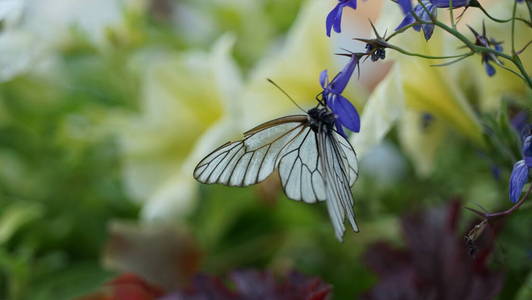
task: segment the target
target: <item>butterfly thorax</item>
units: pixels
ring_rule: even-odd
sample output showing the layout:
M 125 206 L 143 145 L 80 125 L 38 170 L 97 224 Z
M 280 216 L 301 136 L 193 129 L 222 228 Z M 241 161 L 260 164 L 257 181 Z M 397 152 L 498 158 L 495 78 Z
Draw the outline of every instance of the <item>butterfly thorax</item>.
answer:
M 318 106 L 318 107 L 313 108 L 308 111 L 308 117 L 311 129 L 315 132 L 318 132 L 319 128 L 324 128 L 328 131 L 332 131 L 336 119 L 334 113 L 327 108 Z

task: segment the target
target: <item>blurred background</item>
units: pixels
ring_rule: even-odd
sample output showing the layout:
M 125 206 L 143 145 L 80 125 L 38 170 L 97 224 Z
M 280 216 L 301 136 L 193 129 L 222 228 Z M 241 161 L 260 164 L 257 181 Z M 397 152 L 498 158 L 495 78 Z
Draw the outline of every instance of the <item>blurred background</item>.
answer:
M 365 45 L 351 38 L 373 38 L 368 17 L 381 33 L 391 33 L 403 17 L 393 1 L 359 1 L 357 11 L 345 8 L 341 34 L 325 35 L 325 17 L 338 1 L 318 0 L 69 0 L 0 0 L 0 299 L 192 299 L 182 295 L 209 293 L 221 299 L 284 299 L 273 295 L 288 290 L 302 292 L 286 299 L 458 299 L 530 299 L 532 292 L 532 207 L 528 203 L 502 221 L 488 226 L 474 245 L 466 245 L 462 236 L 480 220 L 463 206 L 494 211 L 509 208 L 508 181 L 513 164 L 521 158 L 521 129 L 530 122 L 532 95 L 523 82 L 500 68 L 492 79 L 486 75 L 477 55 L 445 68 L 430 67 L 433 62 L 388 52 L 385 62 L 360 64 L 360 78 L 353 77 L 344 95 L 362 112 L 362 131 L 349 137 L 360 159 L 360 176 L 353 189 L 360 233 L 346 232 L 343 243 L 336 241 L 324 203 L 309 205 L 285 198 L 276 174 L 257 186 L 245 188 L 200 185 L 192 177 L 193 168 L 205 154 L 253 126 L 273 118 L 298 111 L 266 78 L 272 78 L 304 107 L 313 107 L 321 70 L 336 74 L 347 60 L 334 54 L 346 50 L 363 51 Z M 424 41 L 421 33 L 409 30 L 392 41 L 413 52 L 441 55 L 457 54 L 459 43 L 437 30 L 429 43 Z M 502 18 L 511 15 L 512 1 L 481 1 L 489 11 Z M 487 31 L 499 40 L 509 42 L 509 26 L 486 21 Z M 470 8 L 459 25 L 480 28 L 482 14 Z M 525 45 L 531 35 L 531 29 L 517 24 L 517 45 Z M 270 297 L 231 298 L 244 287 Z M 528 50 L 521 55 L 527 69 L 532 61 Z M 526 17 L 526 6 L 522 4 L 517 11 Z M 131 293 L 119 298 L 119 291 Z M 448 14 L 440 9 L 441 20 Z

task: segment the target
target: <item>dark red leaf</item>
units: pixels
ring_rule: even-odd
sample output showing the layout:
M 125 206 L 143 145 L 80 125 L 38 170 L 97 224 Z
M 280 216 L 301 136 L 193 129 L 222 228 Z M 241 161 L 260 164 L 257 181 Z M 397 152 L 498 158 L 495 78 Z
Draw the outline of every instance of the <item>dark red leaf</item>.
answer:
M 470 256 L 463 240 L 463 234 L 457 232 L 460 216 L 461 207 L 458 201 L 454 201 L 445 208 L 432 209 L 422 212 L 409 215 L 402 219 L 402 227 L 407 249 L 397 249 L 384 242 L 376 243 L 367 250 L 364 256 L 364 260 L 371 269 L 379 275 L 379 282 L 369 291 L 364 295 L 364 299 L 386 300 L 401 299 L 433 299 L 452 300 L 456 299 L 477 300 L 493 299 L 501 289 L 502 283 L 502 274 L 489 270 L 486 264 L 492 249 L 492 245 L 486 245 L 476 258 Z

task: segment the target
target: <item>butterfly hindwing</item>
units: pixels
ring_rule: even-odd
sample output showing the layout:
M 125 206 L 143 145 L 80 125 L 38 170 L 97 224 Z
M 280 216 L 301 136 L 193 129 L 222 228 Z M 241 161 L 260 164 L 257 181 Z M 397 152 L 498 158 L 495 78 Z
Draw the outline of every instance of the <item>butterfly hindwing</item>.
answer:
M 332 134 L 334 139 L 338 142 L 339 146 L 339 153 L 343 160 L 347 165 L 348 170 L 349 186 L 353 186 L 356 181 L 358 177 L 358 162 L 356 154 L 352 146 L 344 137 L 337 133 L 338 132 L 333 131 Z
M 326 200 L 325 186 L 322 175 L 318 154 L 316 133 L 309 126 L 284 149 L 279 162 L 279 172 L 283 188 L 288 198 L 295 200 L 302 200 L 308 203 Z
M 327 133 L 321 130 L 318 134 L 318 147 L 323 168 L 324 179 L 326 183 L 326 188 L 327 206 L 329 213 L 337 238 L 341 240 L 345 230 L 344 221 L 346 216 L 355 232 L 358 232 L 358 227 L 356 223 L 353 207 L 353 200 L 351 188 L 351 183 L 355 181 L 357 176 L 356 157 L 351 147 L 346 148 L 343 142 L 348 143 L 344 138 L 334 132 Z M 348 160 L 349 157 L 355 157 L 355 161 Z

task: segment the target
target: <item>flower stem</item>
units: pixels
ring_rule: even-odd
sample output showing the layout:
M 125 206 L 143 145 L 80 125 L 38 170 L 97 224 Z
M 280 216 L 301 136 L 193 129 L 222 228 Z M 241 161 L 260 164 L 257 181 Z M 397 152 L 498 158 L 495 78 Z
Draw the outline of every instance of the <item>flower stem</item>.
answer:
M 514 1 L 513 9 L 512 13 L 511 32 L 511 42 L 512 52 L 512 56 L 516 57 L 515 46 L 515 21 L 517 5 L 517 1 Z
M 522 18 L 516 17 L 508 19 L 499 19 L 492 16 L 485 10 L 485 8 L 480 5 L 478 7 L 484 14 L 487 17 L 491 20 L 498 23 L 505 23 L 513 21 L 514 19 L 522 22 L 530 27 L 532 27 L 532 23 Z
M 411 56 L 419 57 L 427 59 L 444 59 L 459 58 L 470 55 L 471 52 L 461 54 L 446 56 L 433 56 L 410 52 L 394 45 L 390 44 L 389 46 L 388 44 L 388 48 L 395 50 L 401 53 L 406 55 Z
M 483 219 L 488 220 L 488 222 L 507 216 L 511 214 L 515 211 L 526 201 L 532 190 L 532 184 L 531 184 L 526 192 L 521 199 L 510 208 L 506 210 L 498 212 L 492 213 L 486 213 L 478 211 L 478 210 L 466 207 L 469 210 L 482 217 Z
M 523 79 L 530 89 L 532 89 L 532 80 L 527 72 L 524 67 L 518 55 L 510 55 L 496 51 L 497 50 L 486 47 L 478 46 L 472 42 L 465 36 L 458 31 L 439 21 L 435 20 L 432 23 L 436 26 L 444 30 L 454 36 L 462 42 L 466 46 L 473 51 L 477 53 L 490 53 L 494 55 L 505 59 L 511 62 L 516 66 L 519 71 L 520 75 L 519 77 Z M 503 69 L 511 70 L 507 68 Z
M 454 18 L 453 5 L 453 0 L 450 0 L 449 2 L 450 18 L 451 23 L 452 27 L 452 28 L 456 30 L 456 23 Z

